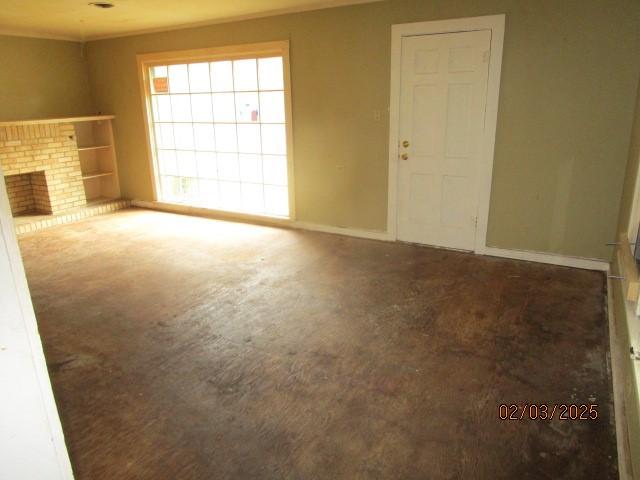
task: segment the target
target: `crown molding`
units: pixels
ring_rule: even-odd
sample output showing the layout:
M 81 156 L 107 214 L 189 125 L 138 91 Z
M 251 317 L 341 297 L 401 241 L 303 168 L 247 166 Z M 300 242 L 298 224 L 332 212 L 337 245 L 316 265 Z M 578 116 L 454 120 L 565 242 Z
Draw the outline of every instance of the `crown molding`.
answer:
M 283 15 L 297 13 L 356 5 L 380 2 L 384 0 L 323 0 L 308 5 L 278 9 L 250 14 L 233 16 L 196 22 L 191 22 L 182 24 L 135 30 L 102 35 L 65 35 L 26 29 L 18 29 L 0 26 L 0 35 L 14 36 L 80 42 L 80 43 L 156 33 L 168 32 L 192 28 L 203 27 Z
M 65 41 L 80 42 L 84 41 L 82 39 L 74 36 L 63 35 L 47 32 L 41 32 L 24 29 L 17 29 L 0 26 L 0 36 L 7 36 L 54 40 Z

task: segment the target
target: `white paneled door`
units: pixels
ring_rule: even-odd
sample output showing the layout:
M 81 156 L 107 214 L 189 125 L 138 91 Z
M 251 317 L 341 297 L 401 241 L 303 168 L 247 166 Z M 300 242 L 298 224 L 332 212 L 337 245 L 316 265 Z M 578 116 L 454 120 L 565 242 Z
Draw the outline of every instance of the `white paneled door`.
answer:
M 481 152 L 484 123 L 491 35 L 489 30 L 406 37 L 402 39 L 400 111 L 398 157 L 398 192 L 397 231 L 399 240 L 416 243 L 473 251 L 476 231 Z

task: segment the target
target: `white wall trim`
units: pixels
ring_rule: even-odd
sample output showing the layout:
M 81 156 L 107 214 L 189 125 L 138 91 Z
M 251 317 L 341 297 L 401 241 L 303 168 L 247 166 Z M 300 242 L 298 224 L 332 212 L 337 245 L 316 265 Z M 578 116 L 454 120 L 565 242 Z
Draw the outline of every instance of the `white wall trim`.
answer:
M 37 27 L 5 28 L 0 28 L 0 35 L 71 41 L 81 43 L 157 33 L 173 32 L 177 30 L 191 29 L 252 20 L 284 15 L 334 8 L 345 7 L 378 2 L 383 0 L 320 0 L 310 4 L 280 8 L 246 14 L 234 15 L 200 21 L 129 30 L 122 32 L 98 34 L 80 34 L 74 33 L 62 34 L 43 31 Z
M 292 223 L 294 228 L 341 235 L 360 238 L 387 241 L 391 240 L 386 232 L 380 231 L 357 229 L 343 227 L 329 226 L 304 222 L 296 222 Z
M 157 33 L 172 32 L 178 30 L 197 28 L 252 20 L 284 15 L 308 12 L 333 8 L 345 7 L 378 2 L 383 0 L 320 0 L 309 5 L 295 6 L 241 15 L 234 15 L 220 18 L 174 25 L 107 34 L 91 35 L 82 40 L 88 42 Z
M 613 389 L 614 416 L 615 422 L 617 450 L 618 455 L 617 460 L 619 475 L 619 480 L 632 480 L 633 476 L 632 471 L 629 441 L 627 424 L 628 420 L 626 413 L 625 396 L 625 384 L 623 367 L 623 363 L 627 361 L 628 349 L 619 344 L 618 327 L 614 311 L 613 288 L 611 283 L 611 279 L 607 279 L 607 304 L 609 331 L 611 373 Z
M 30 38 L 51 40 L 68 41 L 68 42 L 81 43 L 82 39 L 73 35 L 67 35 L 45 32 L 40 32 L 28 29 L 15 28 L 17 29 L 9 28 L 0 28 L 0 35 L 16 37 Z
M 246 222 L 270 226 L 308 230 L 374 240 L 389 241 L 397 241 L 388 232 L 317 224 L 309 222 L 303 222 L 274 217 L 266 217 L 240 213 L 216 210 L 191 206 L 152 201 L 132 200 L 131 206 L 173 213 L 192 215 L 221 220 Z M 492 247 L 486 247 L 484 255 L 542 263 L 591 270 L 608 271 L 610 266 L 607 262 L 600 260 L 529 251 L 505 249 Z M 424 247 L 435 248 L 425 245 Z
M 283 218 L 258 216 L 254 215 L 195 207 L 184 205 L 152 201 L 132 200 L 131 205 L 135 207 L 181 214 L 192 215 L 221 220 L 245 222 L 270 226 L 308 230 L 354 237 L 387 241 L 390 240 L 386 232 L 380 231 L 323 225 L 307 222 L 300 222 Z
M 17 352 L 23 353 L 24 361 L 11 367 L 17 369 L 32 368 L 37 382 L 35 386 L 31 385 L 29 379 L 25 378 L 22 384 L 10 384 L 5 391 L 11 397 L 11 390 L 17 388 L 22 390 L 21 394 L 31 391 L 32 395 L 39 398 L 46 424 L 34 429 L 34 425 L 10 425 L 18 429 L 32 432 L 32 436 L 40 445 L 45 436 L 57 462 L 57 470 L 51 464 L 48 479 L 73 480 L 73 473 L 51 385 L 30 293 L 18 244 L 4 179 L 4 174 L 0 166 L 0 245 L 5 251 L 0 253 L 7 256 L 13 289 L 0 292 L 0 294 L 11 300 L 10 304 L 18 304 L 19 319 L 4 316 L 0 312 L 0 321 L 5 322 L 5 326 L 13 324 L 17 336 L 26 335 L 29 349 Z M 30 471 L 37 471 L 15 458 L 3 458 L 0 468 L 0 477 L 10 472 L 11 478 L 26 478 Z M 10 337 L 2 338 L 0 354 L 4 351 L 15 355 L 14 351 L 19 348 Z M 4 442 L 16 442 L 15 434 L 10 427 L 8 431 L 0 431 L 0 445 Z M 33 450 L 33 462 L 43 461 L 39 456 L 45 452 Z M 24 412 L 36 418 L 40 418 L 39 411 Z
M 278 226 L 289 226 L 294 222 L 286 218 L 262 216 L 198 207 L 181 204 L 176 204 L 157 201 L 132 200 L 131 205 L 135 207 L 161 211 L 172 213 L 184 214 L 221 220 L 252 223 L 263 225 Z
M 627 228 L 627 236 L 631 244 L 635 244 L 637 240 L 638 226 L 640 222 L 640 168 L 638 170 L 634 184 L 634 193 L 629 218 L 629 222 Z
M 489 210 L 498 108 L 505 21 L 505 14 L 498 15 L 392 25 L 390 108 L 388 199 L 387 231 L 392 239 L 397 239 L 397 179 L 399 113 L 401 86 L 400 70 L 402 37 L 410 36 L 484 30 L 491 30 L 491 48 L 485 116 L 485 129 L 483 135 L 481 161 L 479 176 L 479 191 L 476 233 L 474 252 L 480 254 L 485 253 Z
M 593 259 L 532 251 L 507 249 L 492 247 L 485 247 L 483 254 L 489 256 L 528 261 L 590 270 L 609 271 L 609 263 L 603 260 Z

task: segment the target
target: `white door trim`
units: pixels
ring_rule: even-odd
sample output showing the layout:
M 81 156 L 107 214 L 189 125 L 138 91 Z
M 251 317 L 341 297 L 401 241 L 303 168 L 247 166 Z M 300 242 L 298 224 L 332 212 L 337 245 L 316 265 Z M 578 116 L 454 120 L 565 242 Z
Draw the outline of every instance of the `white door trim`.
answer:
M 478 179 L 479 195 L 474 253 L 486 254 L 486 240 L 492 177 L 501 70 L 505 20 L 505 14 L 498 15 L 392 25 L 391 66 L 390 105 L 389 169 L 388 176 L 388 201 L 387 232 L 390 240 L 397 240 L 397 189 L 399 112 L 401 84 L 400 71 L 402 38 L 411 36 L 483 30 L 491 30 L 491 47 L 485 117 L 485 128 L 482 138 L 481 166 Z

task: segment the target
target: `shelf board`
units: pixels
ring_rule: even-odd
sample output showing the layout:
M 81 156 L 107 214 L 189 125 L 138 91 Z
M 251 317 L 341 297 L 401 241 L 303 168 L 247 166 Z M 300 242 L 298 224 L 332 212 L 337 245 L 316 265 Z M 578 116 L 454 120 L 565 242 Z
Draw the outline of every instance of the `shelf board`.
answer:
M 113 175 L 113 172 L 103 172 L 98 171 L 94 172 L 91 172 L 83 173 L 82 178 L 84 180 L 90 179 L 107 176 Z
M 111 148 L 113 146 L 111 145 L 100 145 L 96 146 L 92 146 L 82 147 L 78 147 L 78 151 L 82 152 L 83 151 L 89 151 L 101 149 Z
M 113 115 L 98 115 L 94 116 L 73 117 L 51 118 L 35 119 L 27 120 L 5 121 L 0 122 L 0 127 L 26 125 L 41 124 L 64 123 L 73 123 L 86 122 L 110 120 L 116 117 Z

